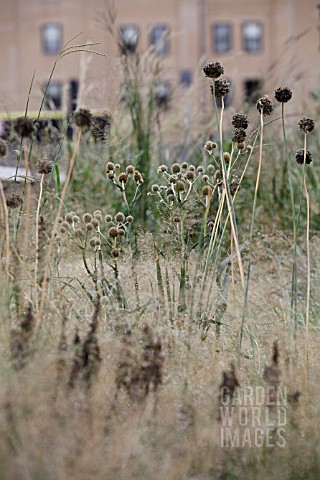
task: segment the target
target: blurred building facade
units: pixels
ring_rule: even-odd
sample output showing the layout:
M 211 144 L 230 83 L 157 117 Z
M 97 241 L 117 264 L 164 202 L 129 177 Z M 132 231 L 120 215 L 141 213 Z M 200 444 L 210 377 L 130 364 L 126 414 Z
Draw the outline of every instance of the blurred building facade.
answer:
M 319 38 L 319 0 L 160 0 L 116 0 L 110 3 L 100 0 L 1 0 L 0 35 L 0 56 L 2 64 L 0 80 L 0 111 L 24 111 L 31 80 L 35 71 L 33 86 L 28 109 L 37 110 L 41 102 L 41 97 L 55 60 L 62 47 L 72 38 L 82 32 L 70 45 L 97 42 L 91 49 L 103 53 L 106 57 L 82 52 L 69 54 L 58 62 L 49 87 L 47 107 L 73 109 L 80 104 L 92 108 L 111 108 L 121 95 L 121 80 L 119 65 L 119 54 L 131 55 L 139 48 L 141 52 L 152 48 L 163 65 L 163 79 L 158 89 L 164 99 L 180 91 L 188 95 L 189 90 L 199 102 L 204 102 L 203 88 L 208 88 L 208 81 L 204 79 L 201 70 L 205 61 L 218 60 L 225 66 L 225 77 L 230 80 L 232 87 L 227 103 L 236 108 L 242 106 L 244 100 L 253 102 L 260 86 L 263 85 L 263 92 L 271 95 L 276 87 L 286 85 L 293 89 L 297 104 L 301 106 L 311 98 L 310 94 L 319 88 L 320 69 Z M 112 23 L 114 37 L 108 32 Z

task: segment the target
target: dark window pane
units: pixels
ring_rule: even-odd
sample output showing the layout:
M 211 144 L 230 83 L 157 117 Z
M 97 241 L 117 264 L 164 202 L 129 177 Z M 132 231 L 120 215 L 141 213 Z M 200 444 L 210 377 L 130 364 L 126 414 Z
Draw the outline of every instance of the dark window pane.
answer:
M 169 50 L 168 39 L 168 28 L 163 25 L 154 26 L 151 32 L 151 44 L 154 48 L 155 52 L 162 55 L 166 54 Z
M 225 23 L 220 23 L 213 26 L 213 43 L 214 51 L 218 53 L 224 53 L 228 52 L 231 48 L 231 27 L 229 24 Z
M 62 100 L 62 87 L 61 83 L 57 82 L 51 82 L 48 87 L 47 89 L 46 98 L 46 104 L 49 109 L 57 109 L 61 108 Z
M 70 111 L 73 112 L 76 110 L 77 106 L 77 100 L 79 87 L 79 83 L 78 80 L 72 80 L 70 83 L 69 99 L 70 107 Z
M 243 42 L 244 50 L 248 52 L 259 52 L 262 47 L 262 26 L 259 22 L 253 21 L 249 21 L 251 22 L 246 22 L 243 26 Z
M 244 82 L 245 100 L 246 101 L 251 104 L 255 104 L 259 97 L 260 97 L 262 89 L 262 84 L 261 80 L 257 79 L 250 79 L 252 80 L 247 80 Z
M 137 26 L 135 25 L 125 25 L 127 26 L 122 26 L 120 29 L 120 49 L 123 54 L 134 54 L 136 51 L 138 45 L 139 35 L 139 30 Z
M 191 70 L 182 70 L 180 73 L 180 84 L 185 87 L 187 87 L 191 85 L 192 83 L 192 74 Z
M 50 54 L 57 54 L 60 50 L 62 46 L 62 29 L 60 25 L 56 24 L 47 24 L 43 26 L 42 31 L 43 49 L 45 53 Z

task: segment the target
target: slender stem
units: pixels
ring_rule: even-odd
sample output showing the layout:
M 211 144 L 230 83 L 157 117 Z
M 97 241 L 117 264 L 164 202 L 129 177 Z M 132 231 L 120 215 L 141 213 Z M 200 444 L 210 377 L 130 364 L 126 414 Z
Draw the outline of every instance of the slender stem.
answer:
M 39 194 L 37 210 L 36 215 L 35 238 L 35 269 L 34 273 L 35 293 L 35 304 L 37 307 L 38 301 L 38 291 L 37 287 L 38 281 L 38 274 L 39 252 L 39 220 L 41 204 L 42 197 L 43 191 L 43 186 L 44 174 L 41 175 L 40 186 L 40 190 Z
M 304 178 L 304 188 L 306 197 L 307 209 L 307 225 L 306 229 L 307 251 L 307 289 L 306 312 L 306 326 L 305 349 L 305 355 L 306 359 L 307 375 L 308 373 L 308 355 L 309 333 L 309 320 L 310 302 L 311 280 L 311 276 L 310 253 L 310 203 L 306 180 L 306 175 Z
M 4 193 L 3 186 L 1 180 L 0 181 L 0 194 L 2 202 L 4 215 L 5 227 L 5 234 L 6 254 L 5 263 L 6 271 L 7 275 L 9 272 L 9 268 L 10 248 L 10 238 L 9 227 L 8 210 Z

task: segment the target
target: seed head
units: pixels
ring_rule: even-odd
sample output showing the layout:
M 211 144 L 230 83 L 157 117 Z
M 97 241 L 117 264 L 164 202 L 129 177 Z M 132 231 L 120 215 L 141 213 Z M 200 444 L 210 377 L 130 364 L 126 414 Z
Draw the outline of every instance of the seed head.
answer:
M 122 166 L 118 163 L 115 164 L 115 169 L 120 169 L 121 167 Z
M 100 223 L 98 219 L 97 218 L 93 218 L 91 221 L 92 226 L 95 228 L 99 227 Z
M 111 238 L 115 238 L 118 237 L 118 229 L 115 227 L 111 227 L 108 232 L 108 236 Z
M 65 216 L 65 220 L 68 224 L 72 224 L 73 222 L 73 217 L 72 213 L 67 213 Z
M 213 165 L 208 165 L 207 170 L 208 173 L 213 173 L 215 169 Z
M 231 159 L 231 156 L 229 152 L 224 152 L 224 160 L 226 164 L 229 164 Z
M 112 248 L 111 254 L 113 257 L 114 258 L 118 258 L 120 254 L 120 250 L 116 248 L 114 248 L 113 250 Z
M 179 191 L 184 191 L 185 189 L 185 185 L 183 181 L 179 180 L 180 181 L 177 181 L 176 185 L 176 189 L 179 193 Z
M 174 194 L 169 194 L 167 198 L 168 202 L 172 202 L 176 199 L 175 198 Z
M 245 142 L 240 142 L 242 143 L 237 143 L 236 145 L 238 149 L 238 150 L 242 150 L 245 149 Z
M 315 125 L 315 121 L 313 119 L 303 116 L 301 120 L 299 122 L 299 129 L 305 133 L 309 133 L 313 130 Z
M 185 170 L 186 169 L 188 168 L 188 163 L 187 162 L 183 162 L 182 161 L 181 168 Z
M 209 180 L 209 176 L 208 175 L 204 175 L 203 174 L 202 179 L 204 182 L 208 182 Z
M 86 227 L 87 231 L 92 231 L 94 228 L 92 224 L 93 223 L 89 223 L 85 225 L 87 226 Z
M 246 132 L 244 128 L 238 128 L 233 132 L 232 141 L 236 143 L 241 143 L 245 141 L 246 136 Z
M 53 162 L 46 160 L 41 160 L 36 163 L 37 170 L 39 174 L 48 174 L 52 172 L 53 168 Z
M 214 149 L 218 146 L 217 145 L 216 143 L 211 141 L 207 141 L 204 146 L 204 150 L 211 154 L 213 154 Z
M 128 175 L 124 172 L 123 172 L 119 174 L 119 182 L 121 182 L 126 183 L 128 180 Z
M 173 184 L 175 184 L 177 179 L 175 178 L 177 177 L 171 176 L 169 178 L 169 182 Z
M 206 187 L 205 185 L 202 189 L 202 194 L 205 196 L 211 196 L 212 192 L 212 190 L 210 186 L 208 184 Z
M 122 237 L 125 235 L 125 230 L 120 228 L 118 231 L 119 236 Z
M 266 95 L 258 99 L 256 106 L 257 104 L 257 108 L 260 114 L 262 113 L 265 117 L 266 116 L 271 114 L 273 110 L 273 106 L 271 101 L 270 100 L 267 95 Z
M 108 179 L 113 180 L 115 176 L 114 172 L 112 171 L 108 172 L 107 175 Z
M 112 220 L 112 216 L 108 214 L 105 216 L 105 221 L 106 223 L 110 223 Z
M 83 216 L 83 222 L 87 224 L 88 223 L 90 223 L 92 219 L 92 215 L 89 213 L 85 213 Z
M 115 219 L 118 223 L 119 222 L 123 223 L 125 220 L 125 215 L 121 212 L 120 212 L 115 215 Z
M 235 129 L 240 129 L 238 128 L 247 129 L 249 124 L 249 123 L 247 115 L 241 112 L 240 112 L 233 115 L 232 120 L 232 122 L 231 122 Z
M 204 170 L 203 166 L 198 166 L 197 168 L 197 172 L 201 174 L 202 172 L 203 174 Z
M 31 135 L 35 129 L 33 122 L 30 118 L 26 117 L 20 117 L 18 118 L 17 118 L 14 124 L 14 129 L 17 134 L 21 137 L 27 137 L 31 136 Z
M 1 138 L 0 139 L 0 157 L 4 157 L 6 155 L 7 151 L 7 146 L 5 141 Z
M 130 215 L 126 217 L 126 219 L 128 223 L 132 223 L 134 219 L 134 217 Z
M 195 180 L 195 173 L 192 171 L 187 171 L 185 177 L 187 180 L 191 181 L 191 182 Z
M 154 193 L 159 191 L 160 189 L 159 185 L 155 184 L 153 185 L 152 185 L 151 190 L 153 193 L 154 191 Z
M 174 220 L 175 223 L 179 223 L 181 220 L 182 219 L 178 216 L 175 216 L 173 220 Z
M 167 172 L 168 169 L 166 165 L 162 165 L 158 168 L 161 170 L 159 171 L 163 173 Z
M 175 174 L 180 173 L 181 169 L 180 165 L 178 163 L 174 163 L 171 167 L 171 170 L 173 174 Z
M 97 212 L 99 211 L 95 212 L 94 213 L 94 218 L 97 219 L 100 223 L 102 220 L 102 216 L 101 212 Z
M 304 149 L 302 148 L 297 150 L 295 158 L 296 158 L 297 163 L 302 164 L 304 163 Z M 307 150 L 306 151 L 306 164 L 310 164 L 312 161 L 312 155 L 311 151 Z
M 126 168 L 126 172 L 129 176 L 129 174 L 134 174 L 134 167 L 132 165 L 128 165 Z
M 88 127 L 90 127 L 92 123 L 92 116 L 91 112 L 87 109 L 80 108 L 74 115 L 74 120 L 76 125 L 81 128 Z
M 80 238 L 82 238 L 84 235 L 84 233 L 82 229 L 76 229 L 75 232 L 75 237 Z
M 229 93 L 230 89 L 230 84 L 227 80 L 223 79 L 219 79 L 214 81 L 215 91 L 215 96 L 218 98 L 222 98 L 226 96 Z M 211 84 L 211 92 L 213 95 L 213 87 Z
M 232 179 L 232 180 L 229 185 L 230 193 L 232 195 L 234 195 L 240 188 L 240 181 L 238 177 L 236 176 L 235 175 Z
M 23 197 L 22 194 L 16 192 L 12 192 L 6 196 L 6 203 L 9 208 L 17 208 L 22 205 L 23 201 Z
M 189 171 L 194 172 L 195 172 L 196 169 L 194 165 L 190 165 L 189 167 Z
M 219 78 L 223 73 L 224 75 L 224 69 L 220 62 L 211 62 L 204 66 L 203 70 L 204 76 L 210 78 L 215 79 Z
M 275 97 L 278 102 L 283 103 L 287 103 L 292 97 L 292 91 L 287 87 L 280 87 L 275 90 Z
M 106 171 L 108 172 L 113 171 L 115 170 L 115 166 L 113 162 L 108 162 L 106 165 Z

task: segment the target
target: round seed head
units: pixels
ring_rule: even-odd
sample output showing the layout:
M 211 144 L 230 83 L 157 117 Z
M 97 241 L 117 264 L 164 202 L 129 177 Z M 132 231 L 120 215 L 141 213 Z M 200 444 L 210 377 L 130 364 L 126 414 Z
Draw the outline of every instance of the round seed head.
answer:
M 111 254 L 113 258 L 118 258 L 120 254 L 120 250 L 116 248 L 114 248 L 113 250 L 112 248 Z
M 245 149 L 245 142 L 240 142 L 242 143 L 237 143 L 236 145 L 238 150 L 242 150 Z
M 226 96 L 229 93 L 230 89 L 230 84 L 227 80 L 223 79 L 219 79 L 214 81 L 215 91 L 215 96 L 218 98 L 222 98 Z M 211 84 L 211 92 L 213 95 L 213 87 Z
M 169 194 L 167 198 L 168 202 L 173 202 L 175 200 L 175 196 L 173 194 Z
M 119 236 L 121 237 L 125 236 L 125 230 L 120 228 L 118 231 Z
M 223 73 L 224 75 L 224 69 L 220 62 L 213 62 L 206 64 L 203 69 L 204 76 L 210 78 L 215 79 L 219 78 Z
M 102 214 L 100 213 L 94 213 L 94 218 L 100 222 L 102 221 Z
M 179 191 L 183 191 L 185 190 L 185 186 L 184 182 L 180 180 L 181 181 L 177 181 L 176 185 L 176 189 L 179 193 Z
M 188 168 L 188 163 L 187 162 L 183 162 L 181 165 L 181 168 L 185 170 L 186 169 Z
M 119 182 L 121 182 L 126 183 L 128 180 L 128 175 L 124 172 L 123 172 L 119 174 Z
M 226 164 L 229 164 L 231 159 L 231 156 L 229 152 L 224 152 L 224 160 Z
M 58 219 L 58 223 L 60 224 L 64 221 L 63 217 L 59 217 Z
M 204 175 L 203 174 L 202 179 L 204 182 L 208 182 L 209 180 L 209 179 L 208 175 Z
M 100 224 L 99 220 L 97 218 L 93 218 L 91 221 L 92 226 L 95 228 L 97 228 Z
M 120 169 L 121 165 L 118 163 L 115 164 L 115 169 Z
M 173 220 L 174 220 L 175 223 L 179 223 L 181 220 L 182 219 L 178 216 L 175 216 Z
M 187 171 L 185 175 L 185 178 L 190 181 L 193 182 L 195 179 L 195 173 L 192 171 Z
M 126 172 L 129 176 L 129 174 L 134 174 L 134 167 L 131 165 L 130 165 L 126 167 Z
M 175 184 L 177 179 L 175 178 L 177 177 L 171 176 L 169 178 L 169 182 L 173 184 Z
M 76 229 L 75 232 L 75 237 L 80 238 L 81 238 L 85 235 L 84 234 L 83 230 L 80 229 Z
M 92 115 L 90 111 L 88 109 L 80 108 L 74 115 L 74 119 L 75 123 L 79 128 L 90 127 L 92 123 Z
M 46 160 L 41 160 L 36 163 L 37 170 L 39 174 L 48 174 L 52 172 L 54 164 L 53 163 L 53 162 Z
M 299 122 L 299 129 L 305 133 L 309 133 L 313 130 L 315 125 L 315 121 L 313 119 L 303 116 L 301 120 Z
M 118 237 L 118 229 L 115 227 L 111 227 L 108 232 L 108 236 L 111 238 L 115 238 Z
M 233 142 L 238 143 L 242 143 L 244 142 L 246 137 L 246 133 L 245 129 L 241 128 L 237 128 L 233 133 L 232 140 Z
M 115 215 L 115 219 L 118 223 L 119 222 L 123 223 L 125 220 L 125 215 L 121 212 L 120 212 Z
M 31 135 L 35 129 L 33 122 L 30 118 L 26 117 L 21 117 L 17 118 L 14 124 L 14 131 L 21 137 L 27 137 L 31 136 Z
M 95 240 L 95 244 L 96 248 L 97 246 L 101 246 L 101 242 L 100 238 L 96 238 Z
M 213 165 L 208 165 L 207 170 L 208 173 L 213 173 L 215 169 Z
M 92 219 L 92 215 L 89 213 L 85 213 L 83 216 L 83 222 L 86 223 L 90 223 Z
M 267 95 L 266 95 L 258 99 L 258 100 L 256 105 L 258 110 L 261 115 L 261 113 L 265 116 L 267 116 L 271 114 L 273 110 L 273 106 L 271 101 L 270 100 Z
M 189 171 L 194 172 L 195 172 L 196 169 L 194 165 L 190 165 L 189 167 Z
M 89 243 L 92 248 L 94 248 L 96 245 L 96 241 L 98 240 L 97 237 L 93 237 L 92 240 L 91 238 Z
M 128 223 L 132 223 L 134 219 L 134 217 L 130 215 L 126 217 L 126 219 Z
M 112 171 L 108 172 L 107 175 L 108 179 L 113 180 L 115 177 L 114 172 Z
M 22 194 L 15 192 L 10 192 L 6 197 L 6 203 L 9 208 L 17 208 L 22 205 L 23 201 L 23 197 Z
M 171 170 L 173 174 L 175 174 L 180 173 L 181 169 L 180 165 L 178 163 L 174 163 L 171 167 Z
M 116 170 L 115 169 L 115 166 L 113 162 L 108 162 L 106 165 L 106 170 L 107 172 L 112 171 Z
M 217 146 L 217 144 L 216 143 L 211 141 L 207 141 L 204 146 L 204 150 L 211 154 L 213 153 L 213 151 Z
M 154 192 L 158 192 L 160 189 L 159 185 L 155 184 L 153 186 L 152 184 L 151 191 Z
M 297 163 L 302 164 L 304 163 L 304 149 L 302 148 L 297 150 L 295 158 L 296 158 Z M 312 161 L 312 154 L 310 150 L 306 150 L 306 164 L 310 164 Z
M 204 170 L 203 166 L 198 166 L 197 169 L 198 174 L 199 173 L 203 173 L 204 171 Z
M 208 222 L 208 227 L 211 231 L 212 230 L 214 226 L 214 222 L 213 221 L 209 221 L 211 222 Z
M 275 90 L 275 97 L 278 102 L 283 103 L 287 103 L 292 97 L 292 91 L 287 87 L 280 87 Z
M 167 196 L 172 195 L 170 194 L 174 194 L 174 192 L 172 188 L 173 187 L 169 187 L 166 191 Z
M 67 231 L 63 226 L 62 228 L 61 226 L 60 231 L 61 234 L 65 234 Z
M 6 156 L 7 150 L 7 146 L 5 141 L 1 138 L 0 139 L 0 157 L 2 157 Z
M 69 223 L 65 221 L 64 220 L 61 224 L 61 227 L 63 227 L 67 230 L 69 230 Z
M 210 186 L 208 184 L 206 187 L 205 185 L 202 189 L 202 194 L 205 196 L 211 196 L 212 192 L 212 190 Z
M 80 219 L 78 215 L 73 215 L 72 219 L 74 223 L 76 223 L 80 221 Z
M 249 123 L 247 115 L 241 112 L 240 112 L 233 115 L 231 124 L 237 129 L 241 128 L 246 129 L 248 128 Z
M 67 213 L 65 216 L 65 220 L 68 224 L 72 224 L 73 222 L 73 215 L 71 213 Z
M 112 220 L 112 216 L 108 214 L 105 216 L 105 221 L 106 223 L 110 223 Z
M 92 224 L 93 223 L 89 223 L 85 225 L 87 226 L 86 227 L 87 231 L 92 231 L 94 228 Z
M 238 177 L 236 176 L 235 175 L 232 179 L 232 180 L 229 185 L 230 193 L 232 195 L 234 195 L 240 188 L 240 181 Z
M 168 169 L 166 165 L 161 165 L 159 168 L 162 173 L 168 172 L 167 171 Z

